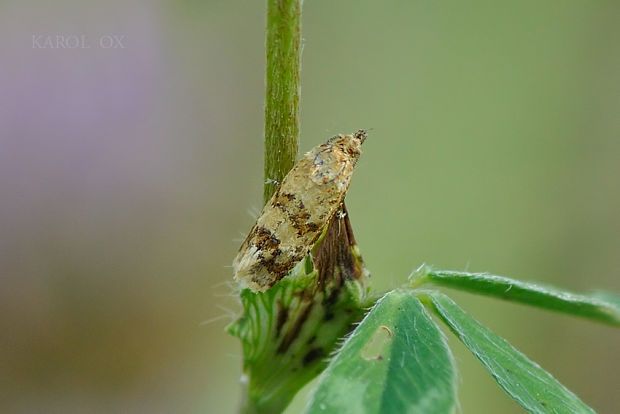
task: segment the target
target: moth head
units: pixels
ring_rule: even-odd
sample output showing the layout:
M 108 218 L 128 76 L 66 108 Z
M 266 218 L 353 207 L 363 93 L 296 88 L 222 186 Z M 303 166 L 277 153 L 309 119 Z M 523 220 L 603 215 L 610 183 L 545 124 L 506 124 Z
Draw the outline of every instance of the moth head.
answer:
M 360 145 L 361 144 L 366 140 L 367 136 L 367 130 L 363 129 L 360 129 L 354 134 L 354 138 L 360 141 Z
M 339 148 L 350 156 L 357 158 L 361 153 L 361 147 L 362 143 L 366 140 L 367 134 L 367 130 L 360 130 L 353 134 L 347 135 L 339 134 L 331 138 L 327 141 L 326 145 Z
M 353 134 L 343 137 L 341 141 L 343 145 L 346 152 L 355 157 L 358 157 L 361 153 L 361 146 L 366 139 L 367 135 L 366 130 L 360 130 Z

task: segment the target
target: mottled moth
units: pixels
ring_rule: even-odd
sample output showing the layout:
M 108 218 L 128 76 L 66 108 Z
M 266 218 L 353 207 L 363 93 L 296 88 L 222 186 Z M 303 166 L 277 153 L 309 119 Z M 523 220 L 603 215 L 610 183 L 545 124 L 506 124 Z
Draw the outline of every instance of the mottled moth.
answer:
M 233 262 L 235 277 L 243 287 L 248 287 L 254 291 L 265 291 L 289 273 L 295 265 L 307 255 L 323 231 L 339 210 L 349 186 L 355 166 L 361 154 L 361 146 L 366 138 L 366 131 L 361 130 L 351 135 L 337 135 L 306 153 L 294 166 L 284 179 L 271 199 L 267 202 Z

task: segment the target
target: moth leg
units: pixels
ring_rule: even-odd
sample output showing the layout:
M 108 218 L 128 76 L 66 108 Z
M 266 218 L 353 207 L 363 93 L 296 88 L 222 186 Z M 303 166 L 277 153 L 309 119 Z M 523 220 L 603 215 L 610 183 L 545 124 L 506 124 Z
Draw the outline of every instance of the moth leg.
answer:
M 276 180 L 271 178 L 267 178 L 264 183 L 265 184 L 275 185 L 276 187 L 280 185 L 280 182 Z

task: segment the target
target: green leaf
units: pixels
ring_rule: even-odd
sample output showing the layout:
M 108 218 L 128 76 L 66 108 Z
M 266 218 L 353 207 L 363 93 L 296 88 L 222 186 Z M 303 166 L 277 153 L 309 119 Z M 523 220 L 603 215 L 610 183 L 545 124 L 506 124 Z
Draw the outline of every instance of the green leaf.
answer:
M 430 281 L 443 286 L 470 291 L 503 299 L 520 302 L 616 325 L 620 325 L 620 307 L 608 301 L 608 297 L 579 295 L 556 288 L 483 273 L 473 273 L 435 270 L 425 268 L 413 276 L 413 285 L 418 285 Z
M 384 295 L 345 342 L 340 352 L 336 355 L 322 375 L 307 412 L 313 413 L 451 413 L 456 403 L 456 375 L 451 353 L 440 330 L 430 317 L 419 300 L 406 291 L 397 290 Z
M 502 338 L 496 335 L 467 314 L 447 296 L 438 292 L 420 293 L 427 297 L 438 314 L 466 346 L 476 356 L 504 390 L 525 409 L 532 413 L 593 413 L 594 411 L 539 366 L 517 350 Z
M 606 302 L 615 307 L 617 313 L 620 314 L 620 295 L 613 293 L 605 291 L 595 291 L 592 295 L 593 297 L 602 301 Z

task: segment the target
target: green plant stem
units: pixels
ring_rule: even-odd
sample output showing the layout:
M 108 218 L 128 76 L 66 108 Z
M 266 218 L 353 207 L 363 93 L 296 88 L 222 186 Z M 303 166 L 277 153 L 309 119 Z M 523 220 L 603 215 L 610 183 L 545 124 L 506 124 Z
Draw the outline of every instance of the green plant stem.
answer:
M 295 163 L 298 149 L 299 134 L 300 52 L 300 42 L 301 0 L 267 0 L 266 53 L 266 90 L 265 113 L 265 170 L 264 203 L 268 201 L 275 191 L 274 181 L 281 182 L 285 176 Z
M 256 414 L 259 412 L 258 408 L 255 403 L 256 402 L 251 399 L 248 381 L 247 377 L 243 377 L 241 384 L 242 389 L 241 392 L 241 398 L 239 410 L 239 414 Z
M 266 45 L 266 94 L 265 103 L 264 202 L 269 200 L 277 187 L 274 182 L 281 182 L 293 166 L 297 157 L 299 137 L 299 115 L 301 32 L 301 0 L 267 0 Z M 250 382 L 252 378 L 244 376 L 242 387 L 241 406 L 239 412 L 243 414 L 253 414 L 271 411 L 252 397 Z M 289 401 L 284 401 L 277 411 L 281 411 Z

